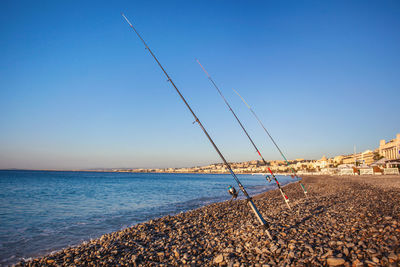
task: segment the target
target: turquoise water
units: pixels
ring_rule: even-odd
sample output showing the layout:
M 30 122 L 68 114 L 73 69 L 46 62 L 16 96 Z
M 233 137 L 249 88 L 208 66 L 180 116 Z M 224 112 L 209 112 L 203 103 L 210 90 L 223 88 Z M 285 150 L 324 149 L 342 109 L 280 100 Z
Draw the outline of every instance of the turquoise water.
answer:
M 229 185 L 237 186 L 231 175 L 197 174 L 148 174 L 126 173 L 88 172 L 19 171 L 0 171 L 0 265 L 6 265 L 17 262 L 19 259 L 37 256 L 88 240 L 147 220 L 196 208 L 207 204 L 230 199 L 227 189 Z M 239 175 L 238 177 L 251 195 L 263 192 L 275 188 L 273 184 L 268 184 L 261 175 Z M 282 177 L 278 179 L 284 184 L 291 182 L 291 178 Z

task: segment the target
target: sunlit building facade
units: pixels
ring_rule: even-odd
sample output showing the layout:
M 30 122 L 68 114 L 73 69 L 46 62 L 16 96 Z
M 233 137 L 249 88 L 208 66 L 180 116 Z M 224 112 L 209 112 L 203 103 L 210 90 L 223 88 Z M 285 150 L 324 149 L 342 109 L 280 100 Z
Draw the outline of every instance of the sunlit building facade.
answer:
M 399 132 L 396 136 L 396 138 L 391 140 L 387 142 L 384 140 L 380 140 L 379 150 L 379 154 L 389 160 L 391 160 L 400 159 L 400 134 Z

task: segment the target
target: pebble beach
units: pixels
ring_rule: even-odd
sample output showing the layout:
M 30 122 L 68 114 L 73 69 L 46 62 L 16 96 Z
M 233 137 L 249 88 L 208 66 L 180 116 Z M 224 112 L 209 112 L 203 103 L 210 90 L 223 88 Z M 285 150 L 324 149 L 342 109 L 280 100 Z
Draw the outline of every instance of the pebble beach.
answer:
M 264 230 L 256 220 L 245 200 L 227 201 L 210 205 L 194 210 L 145 222 L 120 231 L 104 235 L 99 238 L 38 258 L 20 262 L 15 266 L 198 266 L 400 266 L 400 176 L 303 176 L 303 183 L 309 192 L 306 198 L 298 182 L 283 187 L 290 199 L 291 211 L 287 207 L 278 190 L 274 190 L 255 196 L 254 201 L 267 222 L 273 239 L 269 239 Z

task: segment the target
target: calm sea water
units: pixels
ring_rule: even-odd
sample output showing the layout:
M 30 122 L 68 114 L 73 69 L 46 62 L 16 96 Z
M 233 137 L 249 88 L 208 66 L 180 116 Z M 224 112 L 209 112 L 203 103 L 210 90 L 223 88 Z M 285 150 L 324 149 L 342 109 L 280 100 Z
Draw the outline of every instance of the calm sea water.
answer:
M 101 236 L 103 234 L 119 230 L 147 220 L 196 208 L 211 203 L 231 199 L 226 189 L 230 185 L 234 185 L 238 189 L 233 178 L 229 175 L 197 174 L 146 174 L 124 173 L 86 172 L 17 171 L 0 171 L 0 265 L 5 266 L 14 263 L 23 258 L 34 257 Z M 251 195 L 263 192 L 275 188 L 272 183 L 268 185 L 262 175 L 239 175 L 238 177 Z M 291 178 L 279 177 L 282 184 L 291 183 Z

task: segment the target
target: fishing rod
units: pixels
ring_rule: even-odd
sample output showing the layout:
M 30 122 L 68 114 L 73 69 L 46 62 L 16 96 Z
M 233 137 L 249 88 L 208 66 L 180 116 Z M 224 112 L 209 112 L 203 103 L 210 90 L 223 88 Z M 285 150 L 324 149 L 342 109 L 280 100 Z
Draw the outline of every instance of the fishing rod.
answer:
M 240 189 L 245 196 L 248 204 L 258 220 L 265 228 L 266 233 L 269 238 L 272 239 L 268 229 L 268 225 L 255 205 L 252 199 L 249 195 L 244 187 L 239 180 L 236 175 L 233 171 L 230 165 L 220 151 L 198 118 L 187 102 L 166 71 L 141 36 L 122 12 L 123 17 L 143 43 L 145 47 L 149 52 L 163 72 L 167 78 L 167 81 L 170 82 L 182 100 L 193 116 L 195 120 L 202 130 L 224 163 L 233 177 L 237 183 Z
M 264 130 L 267 134 L 273 143 L 280 153 L 284 159 L 287 165 L 293 173 L 292 178 L 298 177 L 299 178 L 300 178 L 292 167 L 290 167 L 290 164 L 285 156 L 275 141 L 271 135 L 265 127 L 261 121 L 253 110 L 244 99 L 237 91 L 233 89 L 235 92 L 242 100 L 255 117 Z M 302 184 L 300 180 L 299 179 L 299 183 L 306 197 L 307 197 L 307 191 L 303 184 Z
M 212 78 L 199 61 L 200 60 L 196 59 L 197 62 L 203 70 L 220 95 L 231 112 L 237 121 L 248 138 L 258 154 L 261 158 L 265 166 L 267 166 L 267 163 L 261 154 L 259 150 L 250 136 L 241 122 L 220 90 Z M 289 199 L 287 195 L 286 195 L 277 179 L 269 167 L 268 168 L 268 169 L 277 185 L 284 200 L 289 209 L 291 209 L 290 205 L 289 204 Z M 270 177 L 268 175 L 266 176 L 267 180 L 271 181 Z

